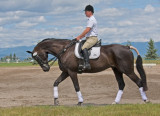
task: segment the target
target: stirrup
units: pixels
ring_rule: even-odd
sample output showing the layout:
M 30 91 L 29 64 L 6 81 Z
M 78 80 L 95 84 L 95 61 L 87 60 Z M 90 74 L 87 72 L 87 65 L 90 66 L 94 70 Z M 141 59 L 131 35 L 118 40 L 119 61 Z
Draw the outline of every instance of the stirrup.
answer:
M 91 68 L 90 64 L 85 65 L 87 64 L 85 64 L 83 67 L 83 70 L 90 70 Z M 88 65 L 88 66 L 87 67 L 87 65 Z

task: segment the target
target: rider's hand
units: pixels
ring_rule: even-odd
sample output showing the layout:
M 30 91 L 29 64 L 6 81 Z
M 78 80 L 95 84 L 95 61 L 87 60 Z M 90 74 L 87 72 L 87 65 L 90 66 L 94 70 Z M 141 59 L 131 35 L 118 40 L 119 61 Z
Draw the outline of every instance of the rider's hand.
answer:
M 78 37 L 76 37 L 76 40 L 79 41 L 81 39 L 78 35 Z

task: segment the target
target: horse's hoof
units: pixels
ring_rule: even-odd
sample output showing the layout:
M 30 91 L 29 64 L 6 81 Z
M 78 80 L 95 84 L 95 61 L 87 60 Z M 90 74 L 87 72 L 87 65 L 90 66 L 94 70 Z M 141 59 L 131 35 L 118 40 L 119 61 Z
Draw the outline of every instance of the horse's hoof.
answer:
M 114 101 L 112 104 L 113 105 L 118 104 L 118 103 Z
M 82 106 L 82 103 L 84 102 L 78 102 L 77 106 Z
M 150 100 L 146 99 L 148 100 L 144 100 L 145 103 L 151 103 Z
M 54 101 L 54 105 L 56 106 L 60 105 L 59 104 L 58 98 L 55 98 Z

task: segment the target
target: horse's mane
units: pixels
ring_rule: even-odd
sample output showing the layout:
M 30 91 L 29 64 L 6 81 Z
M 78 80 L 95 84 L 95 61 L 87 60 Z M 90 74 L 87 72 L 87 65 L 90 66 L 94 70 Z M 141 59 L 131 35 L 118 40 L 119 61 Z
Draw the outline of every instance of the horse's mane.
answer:
M 37 44 L 39 44 L 46 41 L 58 41 L 62 42 L 63 40 L 63 42 L 72 41 L 68 39 L 62 39 L 50 38 L 46 38 L 48 39 L 43 39 L 42 41 Z

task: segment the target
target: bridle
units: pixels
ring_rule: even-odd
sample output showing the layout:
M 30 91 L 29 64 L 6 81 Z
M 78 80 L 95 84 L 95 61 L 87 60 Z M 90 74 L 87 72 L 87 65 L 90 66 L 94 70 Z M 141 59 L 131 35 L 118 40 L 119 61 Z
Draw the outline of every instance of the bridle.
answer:
M 60 52 L 55 56 L 49 60 L 47 61 L 43 61 L 40 56 L 36 53 L 37 54 L 33 54 L 34 58 L 41 64 L 39 65 L 43 65 L 43 66 L 52 61 L 52 62 L 49 66 L 51 67 L 55 62 L 58 58 L 60 58 L 63 53 L 65 53 L 65 51 L 76 43 L 77 41 L 78 40 L 75 39 L 71 40 L 71 41 L 64 49 L 60 50 Z
M 49 62 L 47 62 L 42 60 L 40 56 L 36 53 L 37 54 L 34 53 L 33 55 L 35 60 L 38 61 L 41 66 L 43 65 L 43 66 Z

